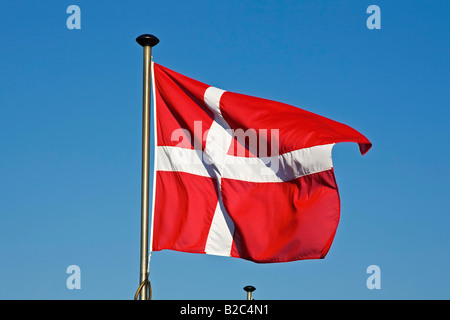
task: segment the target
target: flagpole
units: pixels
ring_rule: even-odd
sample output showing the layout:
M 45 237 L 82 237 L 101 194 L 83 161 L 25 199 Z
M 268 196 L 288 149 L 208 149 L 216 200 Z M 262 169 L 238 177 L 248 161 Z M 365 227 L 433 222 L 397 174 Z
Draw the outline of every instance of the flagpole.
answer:
M 247 293 L 247 300 L 253 300 L 252 296 L 252 292 L 256 290 L 256 288 L 250 285 L 247 286 L 243 288 Z
M 150 137 L 150 125 L 151 111 L 150 107 L 151 95 L 151 55 L 152 47 L 159 43 L 159 39 L 153 35 L 147 34 L 143 34 L 136 38 L 136 42 L 143 47 L 143 102 L 142 137 L 142 166 L 141 189 L 141 240 L 140 263 L 140 300 L 147 300 L 148 280 L 148 273 L 147 269 L 149 248 L 148 249 L 149 235 L 149 176 Z

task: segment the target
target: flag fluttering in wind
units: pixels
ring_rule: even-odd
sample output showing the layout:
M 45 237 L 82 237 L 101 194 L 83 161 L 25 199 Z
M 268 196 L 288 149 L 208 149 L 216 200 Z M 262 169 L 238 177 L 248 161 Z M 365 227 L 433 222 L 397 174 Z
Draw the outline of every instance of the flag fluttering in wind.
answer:
M 331 158 L 333 144 L 341 142 L 358 142 L 361 154 L 365 154 L 371 147 L 370 141 L 360 133 L 346 125 L 286 104 L 222 90 L 187 77 L 153 62 L 153 79 L 156 145 L 155 150 L 155 167 L 151 240 L 151 251 L 167 249 L 195 253 L 202 253 L 235 257 L 261 263 L 294 261 L 304 259 L 319 259 L 325 257 L 333 241 L 340 217 L 340 201 Z

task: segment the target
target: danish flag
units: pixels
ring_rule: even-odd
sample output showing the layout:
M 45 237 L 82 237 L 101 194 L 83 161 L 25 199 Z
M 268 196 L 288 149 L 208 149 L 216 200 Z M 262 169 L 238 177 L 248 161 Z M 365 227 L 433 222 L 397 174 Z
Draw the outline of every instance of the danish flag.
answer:
M 331 158 L 333 144 L 340 142 L 354 142 L 359 144 L 361 154 L 365 154 L 371 147 L 370 141 L 360 133 L 346 125 L 287 104 L 231 92 L 216 88 L 187 77 L 158 64 L 152 63 L 153 76 L 155 143 L 155 165 L 153 195 L 153 210 L 151 228 L 151 252 L 166 249 L 187 252 L 236 257 L 260 263 L 283 262 L 306 259 L 320 259 L 325 257 L 333 241 L 340 217 L 340 201 Z

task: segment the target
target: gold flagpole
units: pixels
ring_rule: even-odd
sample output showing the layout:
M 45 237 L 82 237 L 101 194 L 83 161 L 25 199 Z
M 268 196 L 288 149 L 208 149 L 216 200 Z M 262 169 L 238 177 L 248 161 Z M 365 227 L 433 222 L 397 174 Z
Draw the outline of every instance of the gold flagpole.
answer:
M 150 284 L 148 280 L 148 273 L 147 269 L 149 248 L 148 249 L 149 235 L 149 166 L 150 144 L 150 125 L 151 111 L 150 107 L 151 95 L 151 55 L 152 47 L 159 43 L 159 39 L 153 35 L 147 34 L 143 34 L 136 38 L 137 43 L 143 47 L 143 111 L 142 134 L 142 166 L 141 189 L 141 240 L 140 263 L 140 285 L 137 294 L 140 294 L 140 300 L 145 300 L 149 299 L 146 291 L 150 291 Z

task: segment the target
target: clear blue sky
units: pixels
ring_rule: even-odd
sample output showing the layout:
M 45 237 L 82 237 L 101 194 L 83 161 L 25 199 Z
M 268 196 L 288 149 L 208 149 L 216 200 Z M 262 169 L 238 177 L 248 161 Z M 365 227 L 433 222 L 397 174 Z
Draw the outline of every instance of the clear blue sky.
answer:
M 254 299 L 450 299 L 449 135 L 450 5 L 449 1 L 384 1 L 380 0 L 318 1 L 10 1 L 0 2 L 0 299 L 133 299 L 139 280 L 142 74 L 142 48 L 134 41 L 139 34 L 152 33 L 161 39 L 153 51 L 155 61 L 176 71 L 219 88 L 288 103 L 350 125 L 368 137 L 374 145 L 365 157 L 360 155 L 356 144 L 337 144 L 333 151 L 334 166 L 341 197 L 341 219 L 333 245 L 325 259 L 273 264 L 259 264 L 237 259 L 169 251 L 153 252 L 150 269 L 154 299 L 245 299 L 243 287 L 248 284 L 255 286 Z M 74 3 L 81 8 L 81 30 L 68 30 L 66 8 Z M 368 30 L 366 8 L 372 4 L 381 7 L 381 30 Z M 68 290 L 66 285 L 68 265 L 78 265 L 81 270 L 81 290 Z M 368 290 L 366 268 L 377 264 L 381 270 L 381 289 Z

